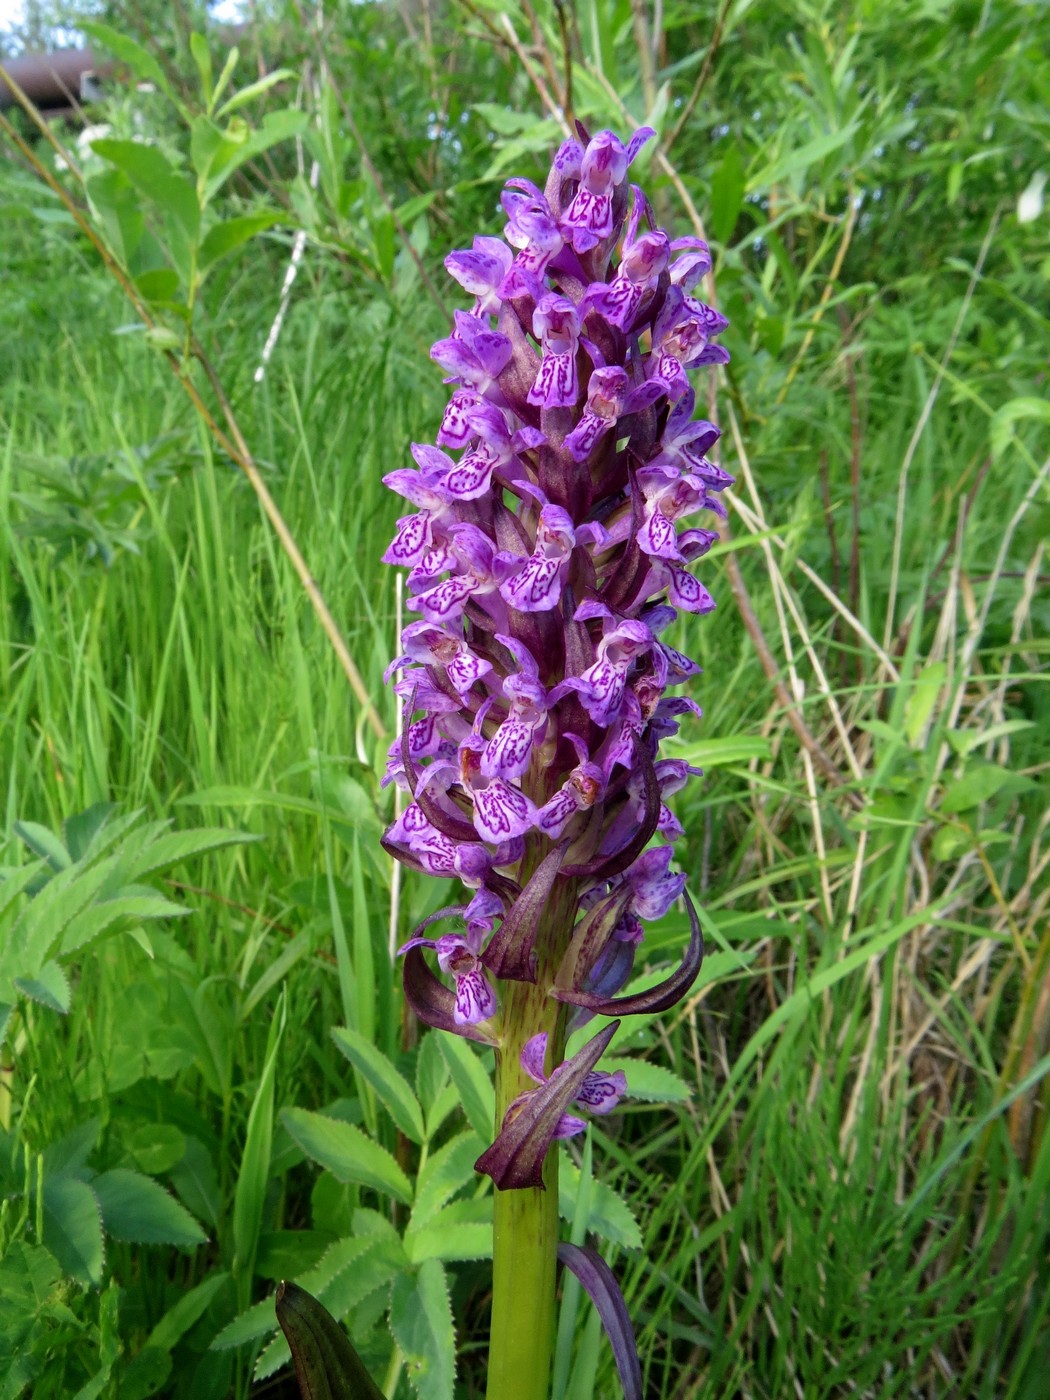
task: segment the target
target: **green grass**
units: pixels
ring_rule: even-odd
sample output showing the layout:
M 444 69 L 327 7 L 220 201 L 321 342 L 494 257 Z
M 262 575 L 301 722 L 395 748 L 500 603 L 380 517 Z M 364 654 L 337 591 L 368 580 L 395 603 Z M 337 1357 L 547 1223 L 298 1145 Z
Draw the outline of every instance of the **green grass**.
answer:
M 643 1247 L 609 1246 L 637 1327 L 648 1397 L 1039 1396 L 1050 1329 L 1049 941 L 1047 937 L 1046 418 L 1037 403 L 1049 340 L 1046 221 L 1019 225 L 1013 206 L 1041 154 L 1050 73 L 1028 10 L 971 14 L 961 5 L 913 26 L 901 5 L 870 11 L 797 5 L 729 15 L 708 88 L 669 156 L 713 234 L 733 364 L 717 395 L 725 464 L 738 475 L 730 534 L 703 576 L 721 604 L 713 617 L 680 622 L 675 644 L 701 660 L 702 726 L 686 725 L 675 749 L 707 769 L 678 799 L 681 863 L 703 916 L 712 974 L 671 1014 L 622 1029 L 615 1053 L 643 1056 L 690 1087 L 682 1102 L 639 1102 L 592 1131 L 594 1177 L 620 1191 L 637 1219 Z M 151 927 L 152 954 L 124 935 L 77 959 L 69 1015 L 24 1002 L 5 1048 L 10 1160 L 3 1168 L 0 1283 L 18 1321 L 0 1325 L 0 1352 L 33 1357 L 39 1394 L 127 1396 L 247 1396 L 259 1344 L 209 1351 L 216 1334 L 283 1275 L 303 1277 L 335 1237 L 374 1233 L 362 1207 L 404 1227 L 404 1209 L 307 1161 L 279 1111 L 324 1109 L 368 1129 L 414 1176 L 420 1157 L 328 1035 L 334 1025 L 362 1029 L 420 1088 L 448 1098 L 430 1152 L 465 1127 L 447 1077 L 466 1074 L 408 1035 L 388 957 L 392 871 L 377 841 L 393 799 L 377 787 L 384 757 L 246 481 L 211 442 L 167 366 L 125 327 L 133 317 L 91 253 L 21 168 L 0 166 L 0 259 L 10 271 L 0 305 L 0 748 L 6 868 L 29 858 L 14 823 L 61 824 L 96 803 L 261 838 L 177 864 L 151 882 L 193 912 Z M 267 380 L 252 384 L 288 253 L 279 236 L 256 243 L 209 284 L 200 329 L 251 447 L 392 734 L 394 697 L 381 680 L 397 635 L 393 572 L 378 564 L 399 506 L 379 480 L 436 427 L 444 392 L 426 350 L 445 325 L 404 255 L 385 263 L 383 210 L 348 145 L 345 202 L 325 204 Z M 396 200 L 459 186 L 409 222 L 445 294 L 440 255 L 496 221 L 487 129 L 443 57 L 471 66 L 471 101 L 497 97 L 542 118 L 542 100 L 475 20 L 443 16 L 431 50 L 382 7 L 338 19 L 353 47 L 337 70 L 375 161 Z M 38 1182 L 73 1152 L 70 1135 L 87 1124 L 88 1170 L 133 1169 L 170 1187 L 209 1236 L 205 1245 L 108 1240 L 90 1287 L 58 1274 L 26 1292 L 45 1220 Z M 646 110 L 629 5 L 605 23 L 581 13 L 576 99 L 595 127 Z M 482 1393 L 489 1264 L 449 1263 L 462 1397 Z M 581 1305 L 556 1366 L 570 1400 L 617 1394 L 610 1356 Z M 657 65 L 684 99 L 714 15 L 671 19 Z M 355 1338 L 398 1400 L 411 1394 L 369 1293 L 346 1308 Z M 445 899 L 409 874 L 401 887 L 397 937 Z M 654 966 L 685 942 L 685 915 L 674 911 L 649 937 Z M 693 232 L 669 171 L 646 176 L 678 232 Z M 550 135 L 528 125 L 512 169 L 536 174 Z M 422 134 L 435 101 L 461 142 L 437 147 Z M 795 712 L 841 782 L 801 743 L 784 706 Z M 756 654 L 756 632 L 768 646 L 779 694 Z M 750 630 L 733 598 L 742 584 L 751 602 Z M 724 121 L 738 158 L 709 136 Z

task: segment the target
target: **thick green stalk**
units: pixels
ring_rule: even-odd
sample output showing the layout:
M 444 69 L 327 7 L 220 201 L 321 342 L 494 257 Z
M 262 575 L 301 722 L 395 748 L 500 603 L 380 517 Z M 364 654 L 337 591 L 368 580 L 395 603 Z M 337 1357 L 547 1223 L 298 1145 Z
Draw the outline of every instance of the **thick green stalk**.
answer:
M 555 1335 L 555 1291 L 558 1232 L 558 1158 L 556 1145 L 547 1153 L 543 1173 L 545 1189 L 494 1190 L 493 1292 L 487 1400 L 548 1400 Z M 547 1073 L 561 1062 L 564 1051 L 566 1008 L 548 996 L 557 967 L 572 936 L 577 897 L 575 880 L 558 881 L 544 912 L 543 923 L 536 940 L 537 983 L 511 982 L 503 984 L 499 1047 L 496 1052 L 496 1128 L 498 1132 L 509 1106 L 520 1094 L 537 1087 L 521 1068 L 520 1054 L 527 1041 L 541 1032 L 547 1033 Z M 523 861 L 519 877 L 524 885 L 538 862 L 538 849 L 530 848 Z
M 556 1150 L 550 1151 L 544 1166 L 545 1191 L 533 1188 L 494 1192 L 493 1293 L 487 1394 L 488 1400 L 548 1400 L 555 1329 L 555 1278 L 558 1235 L 558 1162 Z M 557 1008 L 536 985 L 517 983 L 508 985 L 503 1015 L 502 1047 L 497 1053 L 497 1123 L 501 1123 L 508 1106 L 519 1093 L 535 1087 L 520 1068 L 519 1055 L 527 1039 L 545 1029 L 553 1039 L 558 1018 Z

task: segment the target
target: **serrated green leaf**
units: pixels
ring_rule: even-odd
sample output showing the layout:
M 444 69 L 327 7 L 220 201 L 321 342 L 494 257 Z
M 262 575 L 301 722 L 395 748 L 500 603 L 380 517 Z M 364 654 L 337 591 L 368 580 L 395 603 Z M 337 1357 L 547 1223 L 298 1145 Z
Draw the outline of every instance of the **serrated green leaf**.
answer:
M 323 1300 L 333 1283 L 342 1272 L 353 1267 L 356 1273 L 367 1273 L 364 1262 L 379 1249 L 380 1243 L 375 1237 L 348 1237 L 333 1244 L 314 1268 L 297 1277 L 296 1281 L 314 1296 Z M 247 1309 L 222 1329 L 210 1344 L 211 1350 L 222 1350 L 239 1346 L 276 1331 L 277 1325 L 271 1297 Z
M 416 1264 L 430 1258 L 451 1262 L 491 1258 L 493 1246 L 493 1202 L 491 1194 L 478 1198 L 456 1201 L 431 1214 L 420 1228 L 409 1225 L 404 1237 L 404 1244 L 409 1259 Z
M 486 1143 L 473 1131 L 468 1131 L 450 1140 L 428 1158 L 417 1180 L 416 1193 L 409 1228 L 420 1228 L 458 1191 L 470 1184 L 477 1184 L 479 1177 L 473 1165 Z
M 403 1355 L 406 1374 L 421 1400 L 453 1400 L 455 1377 L 455 1339 L 451 1309 L 444 1269 L 438 1259 L 427 1259 L 415 1275 L 402 1274 L 395 1280 L 391 1295 L 390 1327 Z
M 390 1153 L 351 1124 L 303 1109 L 287 1108 L 281 1111 L 281 1120 L 289 1134 L 305 1154 L 333 1173 L 340 1181 L 366 1186 L 393 1197 L 406 1204 L 411 1200 L 411 1186 L 405 1174 Z
M 92 1180 L 91 1185 L 99 1201 L 106 1230 L 122 1241 L 146 1244 L 161 1243 L 183 1248 L 192 1248 L 206 1242 L 206 1236 L 197 1221 L 176 1198 L 155 1180 L 132 1170 L 120 1168 L 103 1173 Z
M 425 1137 L 422 1111 L 418 1100 L 407 1082 L 376 1045 L 358 1032 L 347 1028 L 332 1028 L 332 1037 L 338 1047 L 375 1091 L 396 1125 L 404 1135 L 417 1144 L 421 1144 Z
M 122 923 L 186 916 L 191 912 L 183 906 L 167 899 L 159 894 L 151 892 L 125 895 L 94 904 L 70 920 L 62 935 L 59 951 L 63 957 L 82 949 Z
M 46 827 L 36 822 L 15 821 L 12 826 L 15 833 L 35 855 L 47 861 L 52 870 L 57 872 L 71 865 L 72 857 L 61 839 Z
M 628 1077 L 627 1098 L 654 1103 L 679 1103 L 688 1101 L 692 1093 L 690 1085 L 665 1067 L 645 1060 L 626 1059 L 622 1060 L 606 1058 L 602 1060 L 602 1070 L 611 1073 L 621 1069 Z
M 210 828 L 199 828 L 182 831 L 171 831 L 160 835 L 129 860 L 125 873 L 128 880 L 137 880 L 204 854 L 230 846 L 258 842 L 260 837 L 241 832 Z
M 592 1178 L 589 1185 L 587 1228 L 609 1241 L 630 1249 L 642 1249 L 643 1241 L 638 1223 L 629 1206 L 611 1186 L 597 1178 Z M 581 1177 L 579 1169 L 569 1160 L 563 1160 L 559 1165 L 559 1213 L 564 1220 L 572 1222 L 575 1216 Z
M 62 967 L 54 961 L 49 961 L 43 965 L 35 976 L 30 978 L 14 978 L 14 984 L 24 995 L 58 1013 L 65 1015 L 69 1011 L 71 995 L 69 979 Z
M 96 1284 L 101 1281 L 104 1253 L 100 1203 L 91 1186 L 71 1176 L 56 1175 L 45 1179 L 42 1194 L 43 1219 L 44 1223 L 43 1244 L 57 1259 L 65 1272 L 84 1283 Z
M 451 1035 L 442 1035 L 440 1047 L 469 1123 L 483 1140 L 488 1140 L 495 1132 L 495 1095 L 490 1079 L 477 1055 L 465 1039 Z

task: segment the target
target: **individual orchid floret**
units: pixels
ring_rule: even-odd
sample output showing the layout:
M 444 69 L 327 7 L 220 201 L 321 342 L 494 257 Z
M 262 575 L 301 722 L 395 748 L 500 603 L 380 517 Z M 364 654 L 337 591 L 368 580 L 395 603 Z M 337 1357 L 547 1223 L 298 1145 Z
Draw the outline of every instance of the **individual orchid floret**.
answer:
M 565 297 L 548 292 L 537 304 L 533 317 L 533 333 L 541 344 L 543 355 L 536 380 L 528 395 L 528 402 L 545 407 L 574 406 L 579 395 L 576 360 L 580 329 L 579 318 L 574 304 Z
M 472 314 L 477 318 L 498 312 L 501 302 L 499 288 L 513 261 L 513 254 L 501 239 L 479 235 L 474 238 L 472 249 L 455 251 L 445 257 L 445 267 L 456 281 L 476 298 Z
M 572 1102 L 599 1116 L 613 1111 L 627 1091 L 627 1078 L 622 1070 L 607 1075 L 597 1071 L 588 1071 Z M 541 1033 L 528 1040 L 521 1053 L 520 1062 L 525 1072 L 539 1085 L 546 1084 L 550 1077 L 546 1074 L 544 1066 L 547 1050 L 547 1034 Z M 572 1137 L 586 1129 L 586 1121 L 569 1114 L 562 1114 L 557 1122 L 553 1136 L 560 1138 Z M 525 1094 L 509 1110 L 512 1114 L 526 1104 L 530 1094 Z
M 436 342 L 431 351 L 431 357 L 449 374 L 451 381 L 458 381 L 481 397 L 487 396 L 493 389 L 499 376 L 510 361 L 513 351 L 510 341 L 499 332 L 486 329 L 483 322 L 465 312 L 457 311 L 455 315 L 455 332 L 453 336 Z
M 645 142 L 655 134 L 651 128 L 643 127 L 636 132 L 626 148 L 612 131 L 602 131 L 588 142 L 580 163 L 580 187 L 562 219 L 563 228 L 567 231 L 577 253 L 587 253 L 613 232 L 613 193 L 624 180 L 627 169 Z
M 546 503 L 541 509 L 537 526 L 536 546 L 531 556 L 521 564 L 511 576 L 500 584 L 500 593 L 511 606 L 522 612 L 544 612 L 555 608 L 560 600 L 563 584 L 576 539 L 572 518 L 562 507 Z
M 449 680 L 457 692 L 464 694 L 492 669 L 491 662 L 475 655 L 462 639 L 443 627 L 422 620 L 408 625 L 402 635 L 402 642 L 406 649 L 405 656 L 391 665 L 386 674 L 388 679 L 392 669 L 408 661 L 416 661 L 443 668 Z
M 413 947 L 427 947 L 436 950 L 439 968 L 447 975 L 453 975 L 455 982 L 455 1002 L 454 1019 L 458 1025 L 473 1025 L 489 1019 L 495 1014 L 497 1007 L 496 994 L 485 972 L 479 956 L 485 931 L 483 922 L 468 923 L 466 935 L 446 934 L 434 939 L 414 936 L 397 951 L 401 956 Z
M 563 240 L 561 232 L 542 193 L 527 181 L 513 180 L 500 199 L 509 220 L 503 232 L 507 242 L 518 251 L 499 288 L 499 295 L 506 300 L 529 293 L 535 294 L 549 263 L 562 250 Z
M 545 726 L 548 712 L 546 691 L 540 682 L 535 660 L 523 645 L 510 636 L 497 634 L 496 639 L 511 651 L 521 668 L 519 672 L 508 675 L 503 682 L 503 695 L 509 702 L 508 714 L 482 750 L 480 766 L 483 776 L 519 779 L 528 768 L 534 742 Z M 482 720 L 491 700 L 482 705 L 475 728 Z
M 626 332 L 631 330 L 647 294 L 654 290 L 661 275 L 667 268 L 670 242 L 662 229 L 643 234 L 626 249 L 613 281 L 607 284 L 592 284 L 588 291 L 587 301 L 608 323 Z
M 697 282 L 711 271 L 711 260 L 709 246 L 705 241 L 697 237 L 684 237 L 670 242 L 670 252 L 677 254 L 670 266 L 670 276 L 672 283 L 676 284 L 685 292 L 691 291 Z

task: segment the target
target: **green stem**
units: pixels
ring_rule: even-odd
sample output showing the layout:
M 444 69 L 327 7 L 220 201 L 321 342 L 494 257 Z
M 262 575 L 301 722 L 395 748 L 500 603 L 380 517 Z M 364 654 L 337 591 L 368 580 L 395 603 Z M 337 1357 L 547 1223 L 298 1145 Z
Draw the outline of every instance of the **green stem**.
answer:
M 556 1148 L 547 1154 L 543 1174 L 545 1187 L 494 1192 L 493 1291 L 487 1394 L 489 1400 L 548 1400 L 555 1331 L 555 1285 L 558 1232 L 558 1160 Z M 527 1040 L 544 1029 L 553 1041 L 559 1034 L 558 1008 L 538 986 L 516 982 L 507 987 L 502 1026 L 502 1047 L 497 1053 L 497 1123 L 501 1123 L 508 1107 L 518 1094 L 534 1086 L 520 1068 L 520 1052 Z

